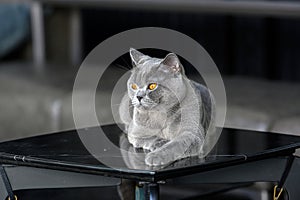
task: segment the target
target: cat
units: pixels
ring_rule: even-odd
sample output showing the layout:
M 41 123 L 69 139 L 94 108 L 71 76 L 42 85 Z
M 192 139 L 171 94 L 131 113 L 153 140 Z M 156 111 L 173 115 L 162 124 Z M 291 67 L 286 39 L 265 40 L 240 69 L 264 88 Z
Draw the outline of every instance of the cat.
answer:
M 133 66 L 130 77 L 127 82 L 127 91 L 123 97 L 120 104 L 119 111 L 121 122 L 125 124 L 125 129 L 129 142 L 136 148 L 142 148 L 149 151 L 145 158 L 145 163 L 150 166 L 158 166 L 167 165 L 177 160 L 188 157 L 198 155 L 204 155 L 204 147 L 209 126 L 212 126 L 214 131 L 215 115 L 215 105 L 213 96 L 209 90 L 205 86 L 191 80 L 185 75 L 185 71 L 176 54 L 170 53 L 162 59 L 151 57 L 140 52 L 130 47 L 130 55 Z

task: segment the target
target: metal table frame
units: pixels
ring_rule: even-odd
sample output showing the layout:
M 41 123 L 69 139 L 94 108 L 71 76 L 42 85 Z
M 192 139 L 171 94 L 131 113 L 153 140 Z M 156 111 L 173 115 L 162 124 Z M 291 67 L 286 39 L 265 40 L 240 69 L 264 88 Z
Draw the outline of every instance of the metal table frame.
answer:
M 263 182 L 279 182 L 285 169 L 288 157 L 278 157 L 249 162 L 199 173 L 156 182 L 140 182 L 139 184 L 141 187 L 136 190 L 136 196 L 140 199 L 145 199 L 154 200 L 159 199 L 159 188 L 160 184 L 173 183 L 171 184 L 221 183 Z M 5 165 L 5 169 L 13 189 L 15 190 L 26 189 L 51 188 L 89 187 L 114 186 L 120 184 L 121 180 L 120 178 L 107 177 L 96 175 L 86 174 L 48 169 L 23 166 Z M 290 200 L 295 200 L 300 198 L 300 192 L 298 187 L 300 180 L 300 158 L 296 157 L 286 180 L 284 188 L 288 194 Z M 6 200 L 5 199 L 7 195 L 3 181 L 0 181 L 0 199 Z

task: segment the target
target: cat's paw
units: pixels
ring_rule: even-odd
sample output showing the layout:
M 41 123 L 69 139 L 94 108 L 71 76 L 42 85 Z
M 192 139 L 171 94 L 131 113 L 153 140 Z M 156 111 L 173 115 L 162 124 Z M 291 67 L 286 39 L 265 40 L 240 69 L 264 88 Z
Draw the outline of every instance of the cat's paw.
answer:
M 131 145 L 135 148 L 143 148 L 143 144 L 142 140 L 141 140 L 137 138 L 128 136 L 128 140 Z
M 138 149 L 142 149 L 144 147 L 138 142 L 133 142 L 131 143 L 133 147 Z
M 150 166 L 163 166 L 168 164 L 174 161 L 170 155 L 168 155 L 162 151 L 155 151 L 147 154 L 145 159 L 145 163 Z
M 152 144 L 153 143 L 147 142 L 149 143 L 145 143 L 143 146 L 143 149 L 150 151 L 153 151 Z

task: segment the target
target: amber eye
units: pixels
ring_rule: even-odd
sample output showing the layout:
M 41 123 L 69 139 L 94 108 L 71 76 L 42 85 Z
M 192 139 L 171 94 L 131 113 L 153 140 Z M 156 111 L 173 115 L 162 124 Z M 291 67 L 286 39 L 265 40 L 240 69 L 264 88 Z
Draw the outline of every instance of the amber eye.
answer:
M 155 83 L 151 83 L 150 85 L 149 83 L 148 89 L 150 90 L 154 90 L 157 86 L 157 84 Z
M 132 84 L 131 87 L 134 91 L 135 90 L 138 88 L 136 84 Z

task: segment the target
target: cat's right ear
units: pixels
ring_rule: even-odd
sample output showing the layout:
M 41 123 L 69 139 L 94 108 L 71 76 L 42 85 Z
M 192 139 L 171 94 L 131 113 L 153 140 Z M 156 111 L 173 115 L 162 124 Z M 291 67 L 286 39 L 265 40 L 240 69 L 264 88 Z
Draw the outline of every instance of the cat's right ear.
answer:
M 147 56 L 133 48 L 130 48 L 130 56 L 134 67 L 135 67 L 139 64 L 142 59 L 146 57 Z
M 163 60 L 161 63 L 162 63 L 164 67 L 166 67 L 168 72 L 171 72 L 176 74 L 180 74 L 180 73 L 184 74 L 184 70 L 179 60 L 179 59 L 176 54 L 172 53 L 169 53 Z

